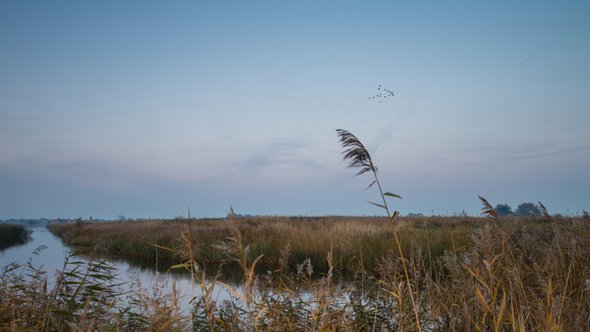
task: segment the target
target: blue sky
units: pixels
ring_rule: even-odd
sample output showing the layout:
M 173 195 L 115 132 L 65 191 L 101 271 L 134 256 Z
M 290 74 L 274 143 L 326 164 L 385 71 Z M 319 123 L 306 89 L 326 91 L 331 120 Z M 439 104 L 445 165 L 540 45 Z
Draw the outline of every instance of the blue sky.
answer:
M 258 1 L 1 1 L 0 10 L 0 218 L 23 217 L 172 217 L 185 214 L 187 204 L 196 216 L 225 216 L 231 204 L 237 213 L 296 215 L 374 215 L 382 213 L 366 201 L 378 199 L 375 190 L 362 191 L 371 181 L 369 176 L 352 177 L 356 171 L 346 168 L 334 129 L 346 128 L 364 142 L 372 154 L 385 189 L 405 197 L 393 204 L 401 213 L 450 214 L 462 211 L 479 214 L 479 194 L 494 204 L 542 201 L 551 212 L 574 214 L 590 207 L 590 2 L 586 1 Z M 394 91 L 394 98 L 369 99 L 380 86 Z

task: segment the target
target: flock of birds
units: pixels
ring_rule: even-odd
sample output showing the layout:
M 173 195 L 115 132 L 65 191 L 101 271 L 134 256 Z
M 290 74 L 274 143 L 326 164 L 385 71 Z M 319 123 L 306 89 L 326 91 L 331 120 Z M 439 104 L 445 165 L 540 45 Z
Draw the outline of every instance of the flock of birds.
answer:
M 381 86 L 383 85 L 379 85 L 377 89 L 378 93 L 374 95 L 367 98 L 370 100 L 378 100 L 379 103 L 383 103 L 381 102 L 389 97 L 393 97 L 394 95 L 393 91 L 390 90 L 383 87 Z

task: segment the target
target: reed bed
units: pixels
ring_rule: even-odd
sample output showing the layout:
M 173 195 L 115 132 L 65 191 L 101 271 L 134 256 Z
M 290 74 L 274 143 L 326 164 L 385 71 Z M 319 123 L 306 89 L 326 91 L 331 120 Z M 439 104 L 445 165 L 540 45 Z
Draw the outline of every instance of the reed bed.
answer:
M 453 245 L 435 259 L 427 259 L 429 253 L 413 243 L 407 251 L 403 262 L 397 250 L 389 250 L 380 258 L 376 274 L 360 269 L 350 282 L 337 282 L 333 251 L 328 251 L 324 257 L 329 268 L 327 273 L 319 273 L 320 278 L 314 278 L 315 270 L 309 259 L 297 265 L 296 271 L 287 274 L 279 268 L 278 279 L 272 272 L 256 275 L 252 273 L 260 257 L 245 259 L 248 247 L 237 230 L 230 243 L 233 250 L 228 249 L 244 272 L 241 288 L 235 291 L 235 300 L 218 304 L 204 296 L 196 303 L 193 313 L 193 326 L 200 330 L 240 331 L 245 330 L 326 331 L 422 330 L 427 331 L 585 331 L 590 322 L 590 259 L 587 253 L 590 248 L 590 222 L 581 218 L 557 218 L 547 215 L 542 217 L 501 219 L 488 218 L 480 221 L 482 225 L 468 233 L 466 247 L 460 249 Z M 405 287 L 408 276 L 413 287 Z M 214 278 L 213 282 L 228 287 Z M 406 277 L 404 265 L 409 272 Z M 414 292 L 412 301 L 409 292 Z
M 274 270 L 282 264 L 292 272 L 303 260 L 309 259 L 318 272 L 326 273 L 329 268 L 324 257 L 328 251 L 332 252 L 336 268 L 342 274 L 351 275 L 361 271 L 377 272 L 380 258 L 391 248 L 392 229 L 386 218 L 374 217 L 252 217 L 227 220 L 192 219 L 188 220 L 91 223 L 59 224 L 50 225 L 49 229 L 70 245 L 79 248 L 92 248 L 99 253 L 109 257 L 122 259 L 137 258 L 153 263 L 158 261 L 169 265 L 185 261 L 187 257 L 183 250 L 163 250 L 158 248 L 183 248 L 183 237 L 187 235 L 187 224 L 190 224 L 194 245 L 194 260 L 201 264 L 214 267 L 227 261 L 227 255 L 218 245 L 238 230 L 249 247 L 249 259 L 263 255 L 259 266 L 261 270 Z M 454 246 L 460 249 L 466 246 L 468 236 L 473 230 L 482 227 L 482 218 L 462 217 L 424 217 L 420 218 L 400 218 L 399 234 L 402 247 L 408 250 L 414 245 L 429 253 L 428 259 L 435 259 Z M 290 256 L 287 262 L 282 261 L 281 253 L 289 250 Z
M 30 259 L 26 264 L 14 263 L 3 268 L 0 278 L 0 331 L 186 331 L 190 326 L 188 317 L 180 315 L 181 309 L 178 304 L 177 292 L 163 293 L 163 281 L 155 282 L 153 289 L 144 289 L 137 280 L 129 291 L 123 291 L 117 280 L 117 271 L 105 260 L 81 260 L 74 253 L 66 257 L 62 270 L 58 271 L 54 282 L 49 279 L 46 271 L 32 265 Z M 45 249 L 42 245 L 31 254 L 38 255 Z
M 398 251 L 385 248 L 379 252 L 372 271 L 363 264 L 345 273 L 339 269 L 335 242 L 322 254 L 326 270 L 316 268 L 310 259 L 297 259 L 292 256 L 292 248 L 277 247 L 272 250 L 280 252 L 276 269 L 257 273 L 263 256 L 254 254 L 254 229 L 274 229 L 289 230 L 297 224 L 311 233 L 334 234 L 357 232 L 357 224 L 367 224 L 364 235 L 387 230 L 380 219 L 366 218 L 304 220 L 293 218 L 258 220 L 209 221 L 209 227 L 229 227 L 228 233 L 214 246 L 229 264 L 234 264 L 243 272 L 238 284 L 227 284 L 221 275 L 206 278 L 199 267 L 191 271 L 201 292 L 191 303 L 190 313 L 179 311 L 175 300 L 178 295 L 140 289 L 134 293 L 136 301 L 125 308 L 118 308 L 116 303 L 97 307 L 98 299 L 109 300 L 109 296 L 96 296 L 96 300 L 78 299 L 75 307 L 59 307 L 67 302 L 48 291 L 42 282 L 15 279 L 8 271 L 3 274 L 0 321 L 7 330 L 48 330 L 42 326 L 58 326 L 64 330 L 76 330 L 81 327 L 91 330 L 165 330 L 169 329 L 203 331 L 370 331 L 378 330 L 423 331 L 584 331 L 590 324 L 590 237 L 590 221 L 583 218 L 545 216 L 540 217 L 518 218 L 424 218 L 400 219 L 399 238 L 404 240 L 405 264 L 412 287 L 405 287 L 406 277 Z M 171 227 L 185 235 L 190 224 L 193 244 L 198 245 L 199 221 L 148 222 L 135 227 Z M 219 302 L 213 295 L 214 287 L 225 287 L 232 293 L 232 299 Z M 61 226 L 62 231 L 69 227 L 97 229 L 95 224 Z M 424 234 L 423 243 L 416 240 L 417 234 Z M 410 302 L 410 291 L 414 292 L 415 305 Z M 103 224 L 114 229 L 120 223 Z M 420 324 L 419 329 L 415 319 L 415 307 Z M 185 241 L 178 250 L 188 249 Z M 306 238 L 296 233 L 292 239 Z M 443 242 L 451 235 L 452 241 Z M 203 264 L 195 259 L 196 266 Z
M 12 246 L 23 244 L 29 240 L 30 236 L 30 232 L 24 225 L 12 224 L 6 224 L 0 223 L 0 250 L 3 250 Z

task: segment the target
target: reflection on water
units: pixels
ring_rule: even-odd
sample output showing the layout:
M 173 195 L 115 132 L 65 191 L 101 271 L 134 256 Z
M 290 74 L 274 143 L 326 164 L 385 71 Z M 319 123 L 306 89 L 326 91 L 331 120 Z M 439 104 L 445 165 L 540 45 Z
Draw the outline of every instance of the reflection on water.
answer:
M 8 248 L 0 253 L 0 267 L 2 270 L 6 266 L 14 262 L 22 264 L 26 263 L 30 259 L 34 267 L 41 267 L 47 272 L 50 277 L 56 272 L 54 271 L 63 269 L 64 260 L 69 250 L 65 248 L 59 239 L 54 236 L 44 227 L 31 228 L 31 240 L 23 245 Z M 33 255 L 33 251 L 41 246 L 47 247 L 41 251 L 39 255 Z
M 70 252 L 70 248 L 64 246 L 61 240 L 50 233 L 46 227 L 36 227 L 32 229 L 31 240 L 24 245 L 12 247 L 0 252 L 0 273 L 7 266 L 13 263 L 24 264 L 30 260 L 33 266 L 47 272 L 48 282 L 54 282 L 56 273 L 63 270 L 65 260 Z M 190 274 L 184 273 L 159 273 L 146 262 L 134 261 L 131 265 L 128 261 L 112 260 L 111 265 L 116 269 L 117 283 L 124 283 L 123 287 L 129 289 L 134 281 L 139 280 L 144 288 L 150 289 L 157 284 L 162 286 L 162 276 L 165 280 L 163 287 L 167 290 L 172 292 L 172 282 L 176 283 L 176 288 L 182 297 L 184 308 L 188 308 L 191 297 L 199 295 L 200 290 L 198 286 L 194 290 L 191 286 Z M 229 298 L 229 294 L 222 288 L 216 288 L 220 300 Z M 41 246 L 45 247 L 37 254 L 32 254 Z
M 0 240 L 0 252 L 2 252 L 8 248 L 21 246 L 25 244 L 31 240 L 30 236 L 30 230 L 26 229 L 27 233 L 24 234 L 20 233 L 16 234 L 8 229 L 6 233 L 2 233 L 2 240 Z M 0 228 L 0 232 L 4 232 L 1 226 Z
M 129 266 L 135 271 L 142 271 L 148 273 L 155 273 L 156 271 L 168 275 L 176 279 L 190 279 L 190 274 L 185 268 L 177 268 L 171 269 L 170 267 L 180 263 L 170 260 L 165 260 L 159 259 L 157 265 L 154 260 L 131 257 L 124 259 L 109 257 L 109 260 L 114 263 L 121 263 L 125 266 Z M 237 284 L 243 279 L 243 271 L 237 263 L 233 262 L 225 264 L 215 264 L 199 265 L 200 271 L 205 273 L 207 279 L 217 277 L 222 281 L 229 284 Z M 268 270 L 264 265 L 260 263 L 256 272 L 263 273 Z

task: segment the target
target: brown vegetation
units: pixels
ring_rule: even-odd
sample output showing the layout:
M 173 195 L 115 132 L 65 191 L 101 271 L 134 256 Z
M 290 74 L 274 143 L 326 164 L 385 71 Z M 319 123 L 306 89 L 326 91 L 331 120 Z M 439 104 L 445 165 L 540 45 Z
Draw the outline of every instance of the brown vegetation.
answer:
M 208 240 L 216 255 L 239 267 L 243 275 L 238 285 L 228 286 L 221 276 L 205 279 L 198 253 L 194 259 L 198 267 L 191 271 L 201 291 L 192 303 L 190 314 L 178 308 L 177 295 L 137 288 L 132 294 L 134 300 L 123 306 L 114 301 L 107 263 L 96 263 L 92 273 L 85 277 L 88 267 L 78 261 L 67 264 L 61 276 L 63 281 L 53 288 L 48 287 L 42 274 L 29 267 L 32 281 L 9 269 L 3 273 L 0 291 L 0 330 L 149 330 L 184 329 L 220 331 L 264 330 L 311 331 L 416 330 L 415 307 L 422 330 L 449 331 L 550 330 L 583 331 L 590 323 L 590 224 L 582 218 L 560 218 L 547 215 L 541 217 L 488 219 L 459 217 L 399 218 L 399 236 L 403 244 L 411 288 L 405 287 L 406 278 L 398 250 L 391 250 L 391 233 L 386 220 L 377 218 L 329 218 L 316 220 L 293 218 L 256 218 L 227 221 L 190 221 L 61 225 L 52 229 L 71 241 L 75 230 L 89 244 L 93 236 L 103 235 L 94 242 L 104 251 L 110 236 L 127 234 L 128 238 L 144 239 L 148 247 L 154 238 L 169 236 L 168 240 L 178 252 L 188 252 L 188 240 L 203 253 L 199 243 L 215 234 L 215 239 Z M 269 261 L 276 260 L 277 267 L 267 273 L 255 273 L 262 264 L 260 251 L 261 243 L 274 243 Z M 319 270 L 309 259 L 294 257 L 292 253 L 303 248 L 314 248 L 306 252 L 324 256 Z M 233 295 L 233 300 L 220 302 L 213 296 L 215 287 L 226 287 Z M 365 252 L 377 257 L 368 270 Z M 409 289 L 414 292 L 415 308 L 411 303 Z M 193 238 L 188 237 L 188 224 Z
M 93 248 L 99 253 L 114 258 L 140 258 L 152 262 L 158 261 L 170 264 L 184 262 L 187 258 L 183 245 L 188 233 L 187 222 L 190 226 L 194 245 L 194 260 L 203 265 L 219 265 L 229 258 L 219 245 L 238 230 L 249 247 L 250 258 L 265 255 L 258 266 L 273 270 L 283 264 L 292 270 L 305 259 L 310 259 L 316 271 L 325 273 L 329 269 L 324 256 L 328 251 L 332 251 L 336 269 L 342 274 L 353 274 L 362 270 L 376 273 L 381 257 L 392 248 L 393 231 L 386 218 L 363 217 L 252 217 L 229 220 L 213 220 L 201 219 L 191 220 L 56 224 L 48 226 L 53 233 L 63 238 L 67 244 L 80 248 Z M 472 230 L 483 226 L 483 219 L 467 217 L 421 217 L 421 218 L 399 218 L 399 237 L 403 248 L 407 250 L 414 246 L 429 253 L 428 259 L 439 257 L 454 245 L 459 251 L 467 245 L 468 236 Z M 290 251 L 289 262 L 282 262 L 281 253 Z M 160 249 L 164 247 L 181 249 L 172 251 Z
M 16 224 L 0 224 L 0 250 L 2 250 L 12 246 L 26 243 L 29 240 L 30 232 L 25 226 Z

